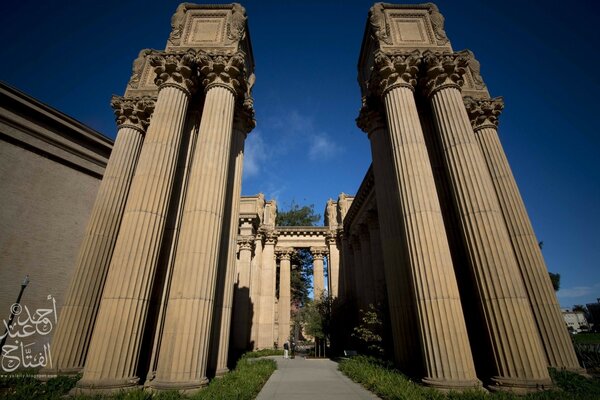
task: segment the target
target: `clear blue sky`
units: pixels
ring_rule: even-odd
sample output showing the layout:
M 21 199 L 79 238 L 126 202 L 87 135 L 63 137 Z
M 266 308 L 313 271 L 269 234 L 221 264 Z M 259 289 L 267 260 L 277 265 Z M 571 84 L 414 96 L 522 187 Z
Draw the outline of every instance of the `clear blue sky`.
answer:
M 562 275 L 562 288 L 558 295 L 563 306 L 594 301 L 600 294 L 600 141 L 596 117 L 600 112 L 599 35 L 600 3 L 594 0 L 566 3 L 562 1 L 445 1 L 436 2 L 446 18 L 446 30 L 455 50 L 470 48 L 481 63 L 483 76 L 493 96 L 503 95 L 507 104 L 500 123 L 500 135 L 539 239 L 544 242 L 544 253 L 549 269 Z M 360 105 L 356 66 L 370 1 L 245 1 L 255 54 L 257 80 L 254 90 L 258 126 L 247 141 L 247 165 L 243 185 L 244 194 L 265 193 L 268 198 L 275 197 L 283 209 L 293 201 L 311 204 L 321 213 L 329 196 L 335 198 L 340 192 L 355 193 L 371 160 L 368 139 L 354 124 Z M 70 2 L 22 0 L 4 3 L 0 15 L 1 54 L 0 79 L 78 119 L 112 138 L 116 129 L 109 101 L 111 93 L 122 94 L 130 74 L 131 63 L 141 48 L 164 48 L 177 1 L 88 1 Z

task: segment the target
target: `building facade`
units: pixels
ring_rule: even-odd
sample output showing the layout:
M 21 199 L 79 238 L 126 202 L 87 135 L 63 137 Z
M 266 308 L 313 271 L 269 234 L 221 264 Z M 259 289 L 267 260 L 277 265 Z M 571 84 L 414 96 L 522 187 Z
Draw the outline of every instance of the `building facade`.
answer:
M 362 105 L 356 124 L 368 135 L 373 161 L 355 196 L 342 195 L 326 204 L 324 227 L 280 227 L 276 225 L 277 205 L 260 195 L 240 198 L 245 137 L 255 125 L 252 96 L 254 62 L 245 9 L 239 4 L 205 5 L 180 4 L 171 20 L 172 30 L 164 50 L 142 50 L 135 61 L 125 95 L 112 98 L 119 130 L 81 243 L 52 344 L 53 364 L 47 374 L 83 372 L 77 392 L 108 392 L 146 385 L 149 389 L 191 392 L 203 388 L 209 377 L 226 373 L 230 349 L 270 348 L 290 337 L 290 255 L 298 248 L 309 249 L 314 257 L 314 293 L 329 292 L 350 314 L 379 303 L 387 309 L 394 360 L 400 369 L 433 388 L 461 390 L 486 385 L 489 389 L 528 392 L 551 386 L 547 366 L 580 371 L 537 241 L 498 136 L 498 120 L 504 101 L 490 96 L 472 51 L 454 51 L 444 29 L 444 18 L 434 4 L 398 5 L 377 2 L 369 11 L 358 66 Z

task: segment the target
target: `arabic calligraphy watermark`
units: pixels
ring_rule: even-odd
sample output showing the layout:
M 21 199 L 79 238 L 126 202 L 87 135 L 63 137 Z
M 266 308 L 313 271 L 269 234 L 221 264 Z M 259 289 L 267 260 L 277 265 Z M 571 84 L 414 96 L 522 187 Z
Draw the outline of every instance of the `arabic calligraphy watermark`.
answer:
M 28 307 L 15 302 L 10 308 L 11 315 L 17 318 L 12 324 L 3 319 L 4 334 L 0 335 L 0 340 L 11 339 L 12 343 L 5 343 L 2 348 L 1 360 L 0 364 L 3 372 L 12 372 L 20 368 L 52 367 L 52 363 L 49 340 L 43 344 L 40 351 L 33 352 L 33 349 L 37 342 L 24 339 L 37 335 L 42 337 L 49 335 L 53 328 L 57 324 L 56 301 L 52 295 L 48 295 L 47 300 L 51 302 L 51 308 L 40 308 L 31 313 Z

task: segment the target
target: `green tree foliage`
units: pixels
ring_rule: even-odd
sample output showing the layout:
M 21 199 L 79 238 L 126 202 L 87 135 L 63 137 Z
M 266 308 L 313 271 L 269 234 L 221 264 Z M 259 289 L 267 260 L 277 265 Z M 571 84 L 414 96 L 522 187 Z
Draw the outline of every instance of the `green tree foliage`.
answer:
M 360 322 L 358 326 L 354 327 L 352 336 L 357 339 L 360 344 L 368 354 L 378 357 L 382 357 L 384 352 L 383 343 L 383 324 L 380 312 L 373 304 L 369 304 L 368 310 L 360 310 Z
M 555 273 L 549 272 L 550 278 L 551 279 L 554 290 L 557 291 L 560 289 L 560 279 L 561 277 L 559 273 Z
M 291 300 L 297 307 L 301 307 L 309 301 L 309 293 L 313 271 L 313 259 L 312 255 L 308 249 L 299 249 L 291 256 L 291 264 L 293 267 L 291 273 Z M 279 212 L 276 219 L 276 226 L 314 226 L 322 217 L 314 212 L 314 205 L 309 205 L 301 206 L 292 201 L 289 210 Z

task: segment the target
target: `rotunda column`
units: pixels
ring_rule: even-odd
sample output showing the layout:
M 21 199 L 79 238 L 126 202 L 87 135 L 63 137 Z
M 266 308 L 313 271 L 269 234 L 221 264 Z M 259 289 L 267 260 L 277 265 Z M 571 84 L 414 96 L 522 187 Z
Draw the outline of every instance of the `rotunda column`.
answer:
M 495 190 L 464 105 L 460 89 L 468 60 L 457 54 L 426 51 L 423 55 L 426 70 L 425 89 L 431 103 L 437 130 L 441 140 L 445 165 L 448 172 L 464 241 L 466 245 L 486 324 L 486 333 L 492 349 L 495 372 L 491 389 L 508 390 L 523 392 L 532 391 L 551 384 L 541 343 L 533 318 L 521 275 L 519 271 Z
M 311 248 L 310 250 L 313 256 L 313 284 L 314 300 L 320 300 L 321 297 L 325 289 L 324 286 L 324 257 L 326 253 L 326 248 Z
M 182 215 L 181 228 L 174 266 L 165 319 L 165 324 L 157 366 L 156 379 L 150 384 L 153 389 L 166 390 L 195 391 L 207 384 L 206 371 L 217 273 L 219 246 L 223 227 L 228 171 L 230 164 L 235 97 L 246 92 L 245 53 L 239 52 L 231 55 L 215 55 L 200 53 L 197 58 L 203 85 L 205 89 L 205 98 L 197 142 L 189 175 L 188 188 Z
M 96 198 L 80 248 L 73 275 L 60 316 L 52 344 L 52 352 L 53 366 L 40 372 L 47 373 L 76 374 L 83 369 L 108 270 L 138 158 L 156 99 L 148 97 L 125 98 L 118 96 L 113 96 L 111 103 L 116 116 L 118 131 Z
M 275 250 L 275 245 L 277 241 L 277 236 L 276 232 L 270 231 L 265 231 L 265 242 L 263 250 L 261 276 L 260 309 L 258 335 L 258 349 L 271 349 L 276 339 L 274 330 L 275 308 L 275 299 L 276 289 L 275 285 L 276 275 Z
M 139 378 L 136 374 L 152 287 L 163 236 L 188 103 L 195 84 L 195 57 L 193 53 L 172 53 L 152 55 L 150 61 L 157 74 L 155 82 L 159 90 L 154 112 L 139 158 L 127 200 L 119 233 L 115 246 L 96 320 L 82 379 L 76 384 L 80 391 L 113 391 L 139 385 Z
M 384 251 L 386 281 L 394 336 L 398 337 L 415 328 L 402 321 L 407 308 L 414 307 L 424 370 L 423 382 L 431 386 L 450 389 L 462 389 L 480 385 L 477 380 L 452 261 L 430 162 L 413 93 L 421 58 L 419 52 L 390 54 L 379 51 L 375 54 L 374 72 L 369 85 L 383 102 L 388 130 L 368 108 L 363 108 L 359 124 L 370 135 L 380 223 L 385 240 L 382 244 Z M 408 369 L 414 362 L 407 351 L 396 351 L 400 364 Z M 407 282 L 410 287 L 410 295 L 402 293 Z
M 464 99 L 469 117 L 498 198 L 501 211 L 507 226 L 510 239 L 523 280 L 527 294 L 542 341 L 548 363 L 552 367 L 559 369 L 564 368 L 580 372 L 584 371 L 579 364 L 556 297 L 538 242 L 521 196 L 497 132 L 498 117 L 504 106 L 503 98 L 476 100 L 472 98 Z
M 231 341 L 235 349 L 239 351 L 245 350 L 248 345 L 250 324 L 249 314 L 250 310 L 249 303 L 250 297 L 249 293 L 250 277 L 250 270 L 252 258 L 252 254 L 255 238 L 254 236 L 240 236 L 238 239 L 239 252 L 238 267 L 238 276 L 236 288 L 237 293 L 234 293 L 234 304 L 235 316 L 233 320 L 234 327 L 231 333 L 232 335 Z
M 279 339 L 278 344 L 280 347 L 289 339 L 290 335 L 291 296 L 291 256 L 294 251 L 292 248 L 285 248 L 276 251 L 280 260 L 279 301 Z

